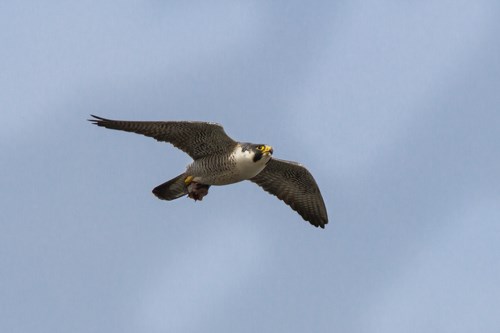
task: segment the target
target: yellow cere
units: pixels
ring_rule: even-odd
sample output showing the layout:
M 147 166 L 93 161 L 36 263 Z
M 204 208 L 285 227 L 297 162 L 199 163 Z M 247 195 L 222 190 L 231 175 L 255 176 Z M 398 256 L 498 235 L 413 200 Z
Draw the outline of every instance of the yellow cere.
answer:
M 268 152 L 272 150 L 272 148 L 273 147 L 266 145 L 263 150 L 264 152 Z

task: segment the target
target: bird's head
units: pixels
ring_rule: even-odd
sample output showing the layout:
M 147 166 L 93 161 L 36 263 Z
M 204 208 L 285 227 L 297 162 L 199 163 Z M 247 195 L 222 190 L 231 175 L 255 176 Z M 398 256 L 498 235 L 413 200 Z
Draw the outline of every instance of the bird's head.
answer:
M 263 158 L 265 159 L 266 163 L 271 157 L 273 153 L 273 149 L 271 146 L 263 144 L 256 144 L 252 146 L 252 149 L 254 153 L 253 160 L 255 162 L 259 161 Z

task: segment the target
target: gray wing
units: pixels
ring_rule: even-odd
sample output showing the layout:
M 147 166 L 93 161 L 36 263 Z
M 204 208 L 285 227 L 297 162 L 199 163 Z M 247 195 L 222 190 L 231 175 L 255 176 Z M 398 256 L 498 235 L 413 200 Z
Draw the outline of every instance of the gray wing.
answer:
M 304 167 L 298 163 L 271 158 L 264 170 L 250 180 L 260 186 L 266 191 L 276 196 L 300 214 L 305 220 L 310 222 L 314 226 L 323 228 L 328 222 L 327 211 L 321 194 L 316 182 L 310 172 Z
M 228 136 L 221 125 L 214 123 L 182 121 L 131 121 L 111 120 L 92 115 L 96 119 L 88 119 L 94 124 L 105 128 L 137 133 L 154 138 L 159 141 L 167 142 L 182 150 L 194 159 L 215 154 L 228 154 L 238 144 Z

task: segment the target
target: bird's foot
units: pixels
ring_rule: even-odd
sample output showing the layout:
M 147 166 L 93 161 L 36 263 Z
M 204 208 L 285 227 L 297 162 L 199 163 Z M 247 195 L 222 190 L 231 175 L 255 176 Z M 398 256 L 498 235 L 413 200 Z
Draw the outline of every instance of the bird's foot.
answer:
M 201 184 L 194 182 L 191 181 L 187 186 L 188 192 L 188 197 L 195 200 L 196 201 L 201 201 L 205 195 L 206 196 L 208 194 L 208 190 L 210 186 L 210 185 Z

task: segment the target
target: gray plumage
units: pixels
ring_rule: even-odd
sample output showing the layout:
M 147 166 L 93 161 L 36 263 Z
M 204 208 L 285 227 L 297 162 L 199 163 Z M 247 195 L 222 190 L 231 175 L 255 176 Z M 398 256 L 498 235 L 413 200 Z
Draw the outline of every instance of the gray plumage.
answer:
M 327 211 L 319 189 L 313 177 L 305 167 L 298 163 L 271 158 L 273 151 L 271 146 L 236 142 L 228 136 L 221 125 L 214 123 L 190 121 L 127 121 L 113 120 L 92 116 L 91 122 L 98 126 L 118 130 L 132 132 L 155 138 L 156 140 L 170 143 L 188 154 L 193 160 L 184 173 L 156 187 L 153 192 L 158 198 L 166 200 L 173 200 L 186 195 L 196 200 L 202 200 L 211 185 L 225 185 L 245 180 L 249 180 L 259 185 L 266 191 L 274 195 L 291 207 L 314 226 L 323 228 L 328 222 Z
M 256 176 L 249 180 L 259 185 L 266 191 L 282 200 L 301 215 L 305 220 L 316 226 L 324 227 L 328 222 L 327 212 L 319 188 L 310 172 L 304 167 L 298 163 L 272 158 L 268 163 L 265 169 Z
M 183 151 L 195 160 L 207 156 L 222 154 L 228 154 L 233 150 L 237 143 L 226 134 L 222 126 L 216 123 L 189 121 L 124 121 L 107 119 L 92 115 L 96 119 L 90 119 L 91 122 L 99 126 L 122 131 L 132 132 L 154 138 L 159 141 L 170 143 Z

